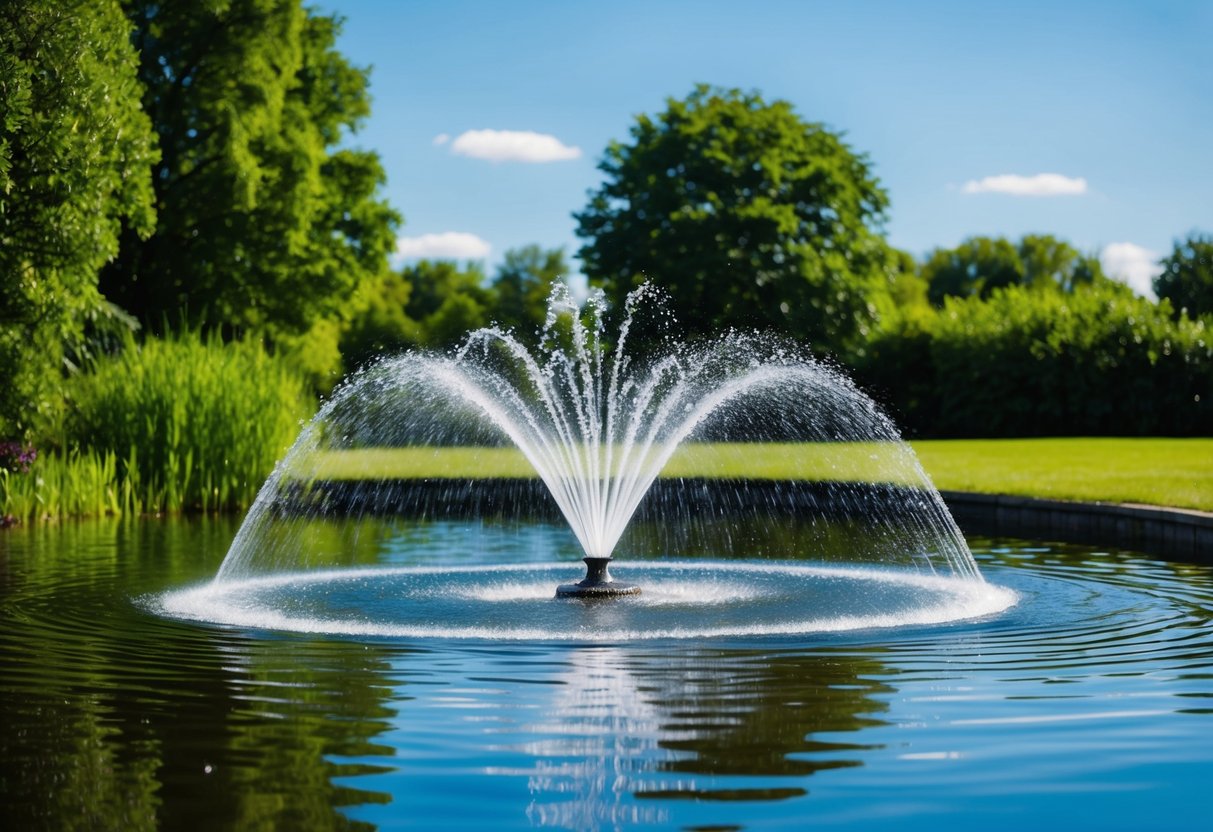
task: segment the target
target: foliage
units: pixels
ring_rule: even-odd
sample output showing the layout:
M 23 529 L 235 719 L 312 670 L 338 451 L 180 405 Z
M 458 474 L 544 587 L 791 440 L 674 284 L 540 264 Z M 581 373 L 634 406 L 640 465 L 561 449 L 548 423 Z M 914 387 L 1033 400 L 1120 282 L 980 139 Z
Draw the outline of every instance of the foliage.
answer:
M 406 310 L 413 286 L 400 272 L 389 272 L 365 287 L 357 303 L 357 310 L 341 334 L 340 349 L 346 369 L 351 370 L 364 366 L 378 356 L 400 352 L 421 342 L 422 338 L 419 324 L 408 316 Z
M 970 237 L 953 249 L 936 249 L 929 255 L 921 273 L 928 285 L 928 297 L 933 304 L 942 305 L 946 297 L 987 297 L 997 289 L 1017 285 L 1072 291 L 1078 287 L 1106 281 L 1097 257 L 1082 254 L 1069 244 L 1050 235 L 1025 235 L 1017 245 L 1004 238 Z
M 355 302 L 355 312 L 342 334 L 340 345 L 348 370 L 363 366 L 378 355 L 396 353 L 412 347 L 443 348 L 459 343 L 467 332 L 492 323 L 514 331 L 524 338 L 538 333 L 546 318 L 548 298 L 555 283 L 570 272 L 562 249 L 545 250 L 535 245 L 507 251 L 491 284 L 486 284 L 482 266 L 472 261 L 462 268 L 455 261 L 420 261 L 384 275 L 364 288 Z
M 117 458 L 113 452 L 98 453 L 74 451 L 66 454 L 51 454 L 40 456 L 32 465 L 28 474 L 21 477 L 0 468 L 0 525 L 29 520 L 50 520 L 70 517 L 115 515 L 140 512 L 141 504 L 131 488 L 119 480 Z M 128 477 L 127 484 L 134 478 Z
M 412 286 L 405 309 L 406 316 L 418 322 L 420 329 L 420 343 L 425 346 L 446 346 L 457 341 L 465 331 L 486 325 L 489 321 L 489 310 L 493 304 L 492 290 L 487 286 L 482 266 L 477 262 L 469 262 L 462 270 L 454 261 L 422 260 L 403 269 L 400 276 Z
M 869 347 L 859 372 L 865 386 L 889 404 L 897 418 L 919 434 L 948 436 L 1145 435 L 1207 435 L 1213 422 L 1213 337 L 1205 323 L 1172 319 L 1169 303 L 1154 304 L 1117 286 L 1101 284 L 1067 294 L 1014 286 L 995 291 L 987 298 L 948 299 L 939 314 L 882 332 Z
M 354 364 L 363 363 L 374 355 L 415 346 L 441 348 L 456 344 L 467 331 L 488 325 L 495 298 L 492 288 L 487 286 L 481 265 L 471 261 L 462 268 L 455 262 L 442 260 L 421 260 L 380 281 L 375 292 L 370 293 L 366 307 L 353 321 L 343 342 L 343 352 L 354 359 Z
M 854 153 L 838 135 L 817 124 L 803 121 L 786 101 L 765 102 L 758 94 L 699 86 L 684 101 L 668 100 L 666 110 L 654 116 L 641 115 L 631 130 L 631 144 L 611 142 L 599 167 L 607 179 L 577 216 L 577 234 L 588 241 L 579 253 L 591 282 L 603 287 L 612 303 L 621 308 L 627 293 L 648 279 L 669 291 L 673 310 L 685 328 L 707 334 L 731 326 L 776 327 L 827 348 L 838 348 L 864 334 L 877 314 L 874 298 L 885 293 L 899 265 L 880 233 L 888 201 L 865 156 Z
M 316 396 L 328 395 L 341 378 L 344 365 L 341 347 L 345 324 L 336 318 L 331 317 L 318 320 L 305 332 L 298 334 L 278 334 L 273 343 L 274 352 L 286 366 L 299 375 Z
M 10 0 L 0 5 L 0 436 L 24 435 L 56 415 L 54 388 L 61 372 L 65 345 L 78 348 L 88 322 L 106 313 L 97 285 L 97 270 L 117 253 L 121 221 L 134 240 L 153 228 L 155 214 L 149 165 L 158 157 L 150 121 L 141 110 L 136 56 L 129 43 L 128 24 L 115 0 Z
M 344 314 L 346 298 L 384 269 L 400 217 L 376 196 L 385 175 L 375 154 L 337 146 L 369 112 L 368 71 L 352 66 L 334 47 L 340 24 L 335 18 L 304 10 L 298 0 L 217 0 L 167 4 L 151 0 L 128 0 L 126 5 L 140 57 L 139 76 L 146 88 L 144 103 L 159 136 L 162 158 L 152 171 L 160 217 L 150 239 L 124 233 L 119 258 L 102 273 L 104 294 L 156 330 L 185 312 L 190 320 L 273 335 L 305 333 L 318 319 Z
M 1168 299 L 1177 312 L 1185 311 L 1193 317 L 1213 314 L 1213 235 L 1191 232 L 1186 239 L 1176 241 L 1171 254 L 1161 260 L 1163 269 L 1153 283 L 1158 297 Z
M 1105 276 L 1099 258 L 1093 254 L 1083 254 L 1067 242 L 1046 234 L 1029 234 L 1022 237 L 1017 248 L 1023 270 L 1022 284 L 1035 287 L 1058 289 L 1067 292 L 1099 283 L 1109 288 L 1122 286 Z
M 491 315 L 496 323 L 524 338 L 540 333 L 546 321 L 548 301 L 555 284 L 568 276 L 570 271 L 563 249 L 545 250 L 535 244 L 506 252 L 493 280 L 494 304 Z
M 423 345 L 431 347 L 445 347 L 459 343 L 468 332 L 486 326 L 489 314 L 485 303 L 480 302 L 472 292 L 455 291 L 447 295 L 439 307 L 422 320 Z
M 214 334 L 205 337 L 194 330 L 182 334 L 136 342 L 131 336 L 118 356 L 98 361 L 91 372 L 77 377 L 73 386 L 74 410 L 67 424 L 69 445 L 82 451 L 116 455 L 123 484 L 133 490 L 147 511 L 212 510 L 247 506 L 298 431 L 299 421 L 312 409 L 300 379 L 254 340 L 223 342 Z

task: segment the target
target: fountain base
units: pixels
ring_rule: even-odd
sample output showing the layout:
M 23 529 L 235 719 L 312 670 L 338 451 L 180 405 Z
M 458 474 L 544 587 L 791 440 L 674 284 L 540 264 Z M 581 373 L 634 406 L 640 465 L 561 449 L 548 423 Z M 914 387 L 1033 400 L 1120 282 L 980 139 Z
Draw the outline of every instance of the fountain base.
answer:
M 581 582 L 559 585 L 556 590 L 556 598 L 579 598 L 594 599 L 639 594 L 641 590 L 640 586 L 613 580 L 609 573 L 608 566 L 611 559 L 587 557 L 582 560 L 587 565 L 587 576 Z

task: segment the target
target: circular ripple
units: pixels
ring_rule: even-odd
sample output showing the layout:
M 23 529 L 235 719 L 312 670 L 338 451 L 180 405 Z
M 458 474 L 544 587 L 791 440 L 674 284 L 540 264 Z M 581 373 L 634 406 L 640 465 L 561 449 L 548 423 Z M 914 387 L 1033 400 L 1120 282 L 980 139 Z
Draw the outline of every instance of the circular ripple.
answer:
M 886 570 L 785 564 L 721 562 L 634 563 L 618 570 L 622 578 L 642 585 L 642 594 L 596 602 L 554 598 L 555 586 L 580 577 L 565 563 L 487 567 L 358 569 L 300 573 L 210 583 L 161 595 L 151 600 L 156 611 L 173 617 L 248 628 L 355 636 L 546 641 L 629 641 L 647 639 L 805 634 L 935 624 L 996 614 L 1015 604 L 1016 593 L 989 583 Z

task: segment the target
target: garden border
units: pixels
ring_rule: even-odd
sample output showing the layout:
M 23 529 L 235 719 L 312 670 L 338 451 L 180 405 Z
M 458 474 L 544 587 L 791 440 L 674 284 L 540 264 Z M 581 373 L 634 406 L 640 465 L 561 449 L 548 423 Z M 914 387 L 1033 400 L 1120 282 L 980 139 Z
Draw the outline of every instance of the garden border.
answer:
M 1213 565 L 1213 512 L 1135 504 L 1076 502 L 1008 495 L 950 491 L 941 491 L 945 502 L 962 528 L 976 533 L 1087 543 L 1141 551 L 1173 559 Z

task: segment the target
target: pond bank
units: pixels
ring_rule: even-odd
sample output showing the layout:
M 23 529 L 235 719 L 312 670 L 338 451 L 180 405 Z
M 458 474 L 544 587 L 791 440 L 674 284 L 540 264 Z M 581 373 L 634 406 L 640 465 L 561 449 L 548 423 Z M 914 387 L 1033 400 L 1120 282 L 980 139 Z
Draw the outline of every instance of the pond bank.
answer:
M 957 521 L 966 531 L 1001 536 L 1027 537 L 1135 549 L 1171 559 L 1208 564 L 1213 562 L 1213 512 L 1135 504 L 1075 502 L 1007 495 L 997 495 L 941 490 L 942 496 Z

